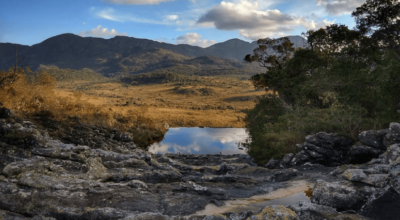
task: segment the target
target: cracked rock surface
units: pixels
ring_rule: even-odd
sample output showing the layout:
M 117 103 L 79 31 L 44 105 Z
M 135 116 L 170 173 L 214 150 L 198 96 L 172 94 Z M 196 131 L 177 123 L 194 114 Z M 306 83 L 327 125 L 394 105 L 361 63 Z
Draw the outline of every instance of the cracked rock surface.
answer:
M 322 133 L 307 138 L 307 142 L 299 153 L 285 156 L 282 160 L 278 160 L 267 166 L 254 166 L 249 155 L 192 155 L 176 154 L 154 155 L 136 146 L 128 134 L 93 126 L 81 125 L 75 127 L 74 134 L 64 138 L 50 137 L 46 131 L 30 121 L 8 115 L 0 120 L 0 219 L 189 219 L 313 219 L 394 219 L 382 207 L 382 203 L 389 201 L 400 201 L 400 146 L 396 144 L 399 132 L 397 123 L 392 123 L 390 129 L 365 134 L 360 141 L 363 145 L 386 152 L 367 164 L 337 166 L 342 158 L 347 157 L 354 143 L 344 137 Z M 302 201 L 287 207 L 280 205 L 268 206 L 257 212 L 250 211 L 238 213 L 234 212 L 204 215 L 195 214 L 210 204 L 220 207 L 225 205 L 225 201 L 238 200 L 268 193 L 287 187 L 291 181 L 304 180 L 313 186 L 310 201 Z M 332 162 L 317 163 L 326 157 L 325 151 L 334 155 Z M 323 156 L 308 154 L 311 149 Z

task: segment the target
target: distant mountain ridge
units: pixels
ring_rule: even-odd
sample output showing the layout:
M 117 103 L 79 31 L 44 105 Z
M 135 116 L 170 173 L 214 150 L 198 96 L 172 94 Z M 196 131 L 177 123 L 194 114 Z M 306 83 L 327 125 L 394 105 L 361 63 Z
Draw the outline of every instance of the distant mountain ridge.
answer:
M 82 37 L 72 34 L 62 34 L 50 38 L 40 43 L 30 46 L 7 43 L 0 43 L 0 69 L 6 69 L 14 64 L 15 56 L 15 52 L 14 47 L 17 46 L 19 56 L 24 58 L 25 64 L 29 65 L 32 69 L 36 69 L 40 64 L 47 65 L 55 65 L 61 68 L 80 69 L 85 68 L 89 68 L 102 73 L 107 74 L 120 71 L 137 72 L 148 71 L 151 65 L 147 65 L 145 69 L 135 68 L 143 64 L 138 61 L 147 59 L 150 63 L 160 68 L 169 67 L 179 64 L 189 65 L 187 60 L 204 56 L 201 60 L 208 59 L 209 62 L 213 61 L 215 63 L 207 65 L 218 65 L 229 63 L 232 68 L 243 68 L 242 60 L 245 55 L 251 52 L 257 45 L 255 41 L 251 43 L 238 39 L 233 39 L 204 48 L 184 44 L 176 45 L 145 39 L 141 39 L 123 36 L 118 36 L 108 39 L 89 37 Z M 297 48 L 299 41 L 305 41 L 299 36 L 288 36 Z M 169 55 L 157 58 L 153 63 L 151 62 L 154 56 L 160 56 L 160 54 L 151 54 L 155 52 L 158 53 L 171 53 Z

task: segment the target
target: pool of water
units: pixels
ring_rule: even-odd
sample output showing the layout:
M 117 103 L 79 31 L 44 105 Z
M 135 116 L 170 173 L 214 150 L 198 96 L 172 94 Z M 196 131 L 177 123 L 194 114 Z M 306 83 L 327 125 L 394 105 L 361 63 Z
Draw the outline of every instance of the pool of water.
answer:
M 165 135 L 164 139 L 160 143 L 155 143 L 148 147 L 148 151 L 157 154 L 173 153 L 192 154 L 246 154 L 246 149 L 240 144 L 246 141 L 249 137 L 248 133 L 246 132 L 244 128 L 201 128 L 196 127 L 192 128 L 170 128 Z
M 293 205 L 302 200 L 310 202 L 310 190 L 311 184 L 305 181 L 301 180 L 299 181 L 295 181 L 290 183 L 287 187 L 278 189 L 266 194 L 262 195 L 253 196 L 249 198 L 238 199 L 225 201 L 225 205 L 218 207 L 213 204 L 208 204 L 205 209 L 196 213 L 195 215 L 203 215 L 220 214 L 228 212 L 233 212 L 238 213 L 248 211 L 252 211 L 256 213 L 267 206 L 277 205 L 281 205 L 286 206 Z

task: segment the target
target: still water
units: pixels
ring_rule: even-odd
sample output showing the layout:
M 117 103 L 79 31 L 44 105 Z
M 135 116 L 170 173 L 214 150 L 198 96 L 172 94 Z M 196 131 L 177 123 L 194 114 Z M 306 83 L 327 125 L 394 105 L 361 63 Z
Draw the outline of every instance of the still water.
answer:
M 171 153 L 194 154 L 223 154 L 227 155 L 232 154 L 246 154 L 246 149 L 240 145 L 247 140 L 249 136 L 244 128 L 200 128 L 196 127 L 190 128 L 170 128 L 161 142 L 149 146 L 148 151 L 152 153 L 160 154 Z

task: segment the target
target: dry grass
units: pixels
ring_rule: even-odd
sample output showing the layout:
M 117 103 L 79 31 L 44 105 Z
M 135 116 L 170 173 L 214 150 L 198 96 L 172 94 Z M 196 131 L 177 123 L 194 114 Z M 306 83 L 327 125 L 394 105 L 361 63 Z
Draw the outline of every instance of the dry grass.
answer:
M 140 146 L 144 146 L 149 141 L 153 138 L 158 138 L 163 136 L 166 130 L 163 121 L 156 121 L 146 115 L 148 109 L 145 105 L 125 111 L 114 111 L 106 105 L 97 102 L 95 97 L 91 98 L 76 90 L 68 95 L 63 94 L 59 89 L 56 89 L 56 80 L 48 74 L 44 73 L 33 80 L 28 82 L 22 73 L 17 80 L 10 85 L 0 88 L 0 101 L 5 107 L 13 110 L 22 117 L 26 117 L 44 119 L 50 119 L 58 121 L 68 122 L 72 118 L 78 119 L 81 122 L 106 127 L 112 127 L 122 131 L 127 131 L 132 133 L 136 141 Z M 141 137 L 146 137 L 142 141 Z
M 184 85 L 180 83 L 170 83 L 132 86 L 119 83 L 112 83 L 102 82 L 96 83 L 81 81 L 73 84 L 60 82 L 55 90 L 58 97 L 73 98 L 74 92 L 78 91 L 82 93 L 80 100 L 96 106 L 100 106 L 109 113 L 135 118 L 139 115 L 158 124 L 166 122 L 172 127 L 192 127 L 196 126 L 213 127 L 245 127 L 243 119 L 245 116 L 243 110 L 253 108 L 255 104 L 253 100 L 258 96 L 266 93 L 263 91 L 255 91 L 250 81 L 226 77 L 204 77 L 203 81 L 198 83 L 191 83 L 192 85 Z M 207 86 L 201 85 L 202 82 Z

